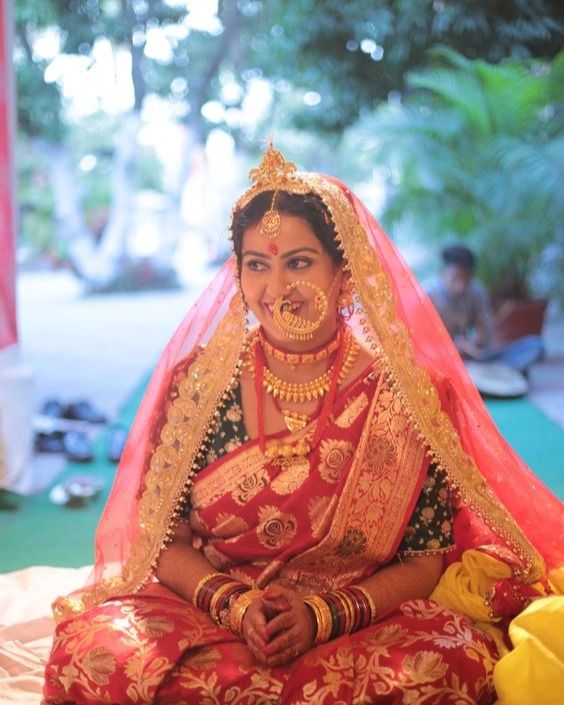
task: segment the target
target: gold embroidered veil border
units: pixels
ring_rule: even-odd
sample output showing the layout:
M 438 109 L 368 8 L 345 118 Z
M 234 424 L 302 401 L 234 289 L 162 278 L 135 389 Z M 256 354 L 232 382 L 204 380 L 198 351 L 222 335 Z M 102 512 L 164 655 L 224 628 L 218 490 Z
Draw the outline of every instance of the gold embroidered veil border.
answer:
M 461 497 L 498 537 L 511 548 L 522 562 L 523 576 L 531 580 L 545 573 L 544 562 L 515 520 L 493 493 L 471 457 L 463 449 L 460 438 L 450 418 L 441 407 L 439 395 L 428 372 L 416 359 L 408 330 L 398 314 L 390 280 L 369 240 L 345 192 L 329 179 L 316 173 L 298 172 L 294 164 L 286 161 L 281 153 L 270 146 L 258 168 L 249 173 L 254 183 L 240 198 L 234 207 L 234 214 L 262 191 L 283 190 L 297 194 L 313 193 L 319 196 L 330 213 L 343 254 L 346 268 L 350 272 L 360 312 L 360 324 L 364 339 L 381 358 L 389 384 L 400 397 L 407 414 L 434 462 L 447 473 L 451 484 L 459 493 Z
M 524 565 L 523 575 L 530 579 L 538 577 L 545 572 L 544 562 L 511 515 L 494 495 L 472 458 L 464 451 L 460 438 L 450 418 L 441 407 L 439 395 L 428 372 L 416 359 L 408 330 L 397 314 L 391 283 L 374 249 L 370 246 L 366 232 L 357 219 L 350 202 L 337 186 L 317 174 L 304 174 L 303 179 L 311 185 L 311 190 L 320 195 L 332 216 L 347 266 L 352 278 L 360 306 L 360 322 L 365 339 L 379 355 L 386 370 L 388 382 L 401 399 L 407 414 L 434 462 L 448 474 L 450 485 L 459 492 L 462 498 L 503 542 L 510 546 Z
M 53 605 L 55 619 L 61 620 L 77 614 L 114 596 L 138 591 L 144 585 L 156 566 L 159 555 L 170 539 L 178 516 L 190 491 L 191 477 L 197 465 L 197 455 L 217 410 L 218 405 L 237 377 L 246 338 L 246 314 L 240 294 L 236 293 L 231 302 L 227 313 L 206 346 L 198 353 L 178 387 L 177 395 L 168 410 L 166 422 L 160 432 L 160 442 L 153 451 L 145 478 L 144 487 L 139 504 L 139 529 L 121 575 L 106 579 L 71 595 L 58 598 Z
M 344 192 L 328 179 L 317 174 L 298 172 L 293 164 L 286 162 L 280 152 L 270 147 L 259 167 L 251 172 L 254 183 L 235 204 L 234 214 L 262 191 L 282 190 L 298 194 L 314 193 L 320 197 L 330 213 L 355 289 L 363 337 L 379 355 L 385 368 L 388 383 L 401 398 L 407 414 L 433 460 L 448 473 L 451 483 L 469 505 L 484 521 L 523 561 L 525 575 L 532 580 L 545 571 L 542 559 L 509 513 L 493 494 L 472 458 L 462 448 L 460 438 L 447 414 L 441 408 L 439 396 L 426 369 L 417 362 L 408 331 L 397 313 L 390 280 Z M 146 474 L 143 493 L 139 503 L 139 529 L 121 575 L 107 579 L 70 596 L 58 599 L 54 605 L 55 618 L 60 619 L 76 614 L 113 596 L 137 591 L 145 584 L 155 567 L 160 553 L 168 541 L 189 488 L 197 455 L 221 399 L 237 377 L 246 337 L 244 307 L 240 294 L 235 294 L 227 313 L 203 350 L 199 353 L 179 387 L 179 393 L 169 410 L 166 424 L 161 431 L 161 442 L 154 451 Z

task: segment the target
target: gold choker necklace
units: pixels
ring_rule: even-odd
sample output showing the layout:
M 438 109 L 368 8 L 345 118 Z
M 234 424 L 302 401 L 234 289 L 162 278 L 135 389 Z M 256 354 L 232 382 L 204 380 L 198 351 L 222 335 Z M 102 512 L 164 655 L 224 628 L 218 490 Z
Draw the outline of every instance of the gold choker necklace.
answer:
M 334 364 L 330 369 L 316 378 L 307 382 L 290 382 L 279 378 L 266 367 L 264 369 L 263 385 L 267 393 L 272 395 L 276 400 L 302 403 L 322 398 L 329 391 L 335 368 Z M 339 372 L 337 381 L 338 385 L 344 380 L 350 371 L 359 352 L 359 346 L 353 335 L 348 332 L 344 342 L 346 349 L 343 364 Z
M 261 327 L 258 334 L 259 341 L 265 351 L 276 360 L 287 364 L 293 367 L 303 364 L 314 364 L 328 358 L 331 354 L 337 350 L 342 341 L 342 332 L 339 330 L 333 339 L 325 346 L 315 351 L 302 353 L 293 353 L 287 352 L 276 347 L 266 339 L 264 332 Z

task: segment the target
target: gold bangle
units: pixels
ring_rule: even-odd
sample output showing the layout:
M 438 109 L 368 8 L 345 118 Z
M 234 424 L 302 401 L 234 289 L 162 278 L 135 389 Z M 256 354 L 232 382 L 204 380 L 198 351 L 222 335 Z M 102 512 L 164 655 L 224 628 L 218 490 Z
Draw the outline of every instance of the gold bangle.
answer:
M 197 607 L 197 602 L 199 593 L 202 589 L 206 582 L 207 582 L 213 578 L 222 576 L 226 578 L 226 574 L 218 572 L 214 572 L 216 573 L 211 573 L 206 575 L 199 581 L 194 590 L 192 597 L 192 601 L 193 605 Z
M 364 586 L 358 585 L 354 585 L 355 589 L 361 591 L 370 607 L 370 625 L 375 621 L 378 614 L 375 602 L 371 593 Z
M 317 631 L 315 639 L 315 645 L 328 642 L 333 628 L 332 614 L 330 608 L 326 601 L 320 595 L 312 595 L 305 598 L 304 602 L 311 607 L 315 615 L 317 623 Z
M 263 591 L 254 589 L 251 589 L 239 595 L 229 610 L 229 626 L 231 631 L 238 636 L 242 636 L 242 624 L 244 616 L 251 603 L 257 598 L 263 595 Z

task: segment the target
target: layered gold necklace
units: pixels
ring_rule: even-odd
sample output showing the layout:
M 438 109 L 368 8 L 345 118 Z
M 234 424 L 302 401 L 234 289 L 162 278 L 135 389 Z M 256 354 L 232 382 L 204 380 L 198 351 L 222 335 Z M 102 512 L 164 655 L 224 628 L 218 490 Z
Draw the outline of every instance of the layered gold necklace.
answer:
M 360 347 L 349 329 L 345 328 L 337 334 L 342 344 L 336 351 L 336 358 L 329 370 L 315 379 L 307 382 L 296 383 L 280 379 L 267 368 L 265 353 L 259 335 L 255 335 L 249 351 L 255 351 L 249 355 L 245 364 L 254 375 L 257 404 L 257 414 L 259 446 L 264 454 L 274 462 L 279 460 L 287 463 L 307 455 L 319 442 L 333 405 L 338 385 L 344 380 L 350 371 L 359 352 Z M 264 407 L 263 396 L 264 390 L 271 395 L 278 411 L 282 414 L 286 427 L 292 432 L 303 430 L 311 420 L 308 415 L 294 410 L 282 409 L 279 400 L 301 402 L 323 398 L 321 408 L 311 442 L 302 437 L 294 441 L 279 441 L 275 439 L 266 442 L 264 423 Z
M 320 399 L 329 391 L 335 371 L 334 363 L 325 373 L 307 382 L 295 382 L 284 380 L 275 375 L 271 370 L 265 367 L 264 372 L 263 386 L 268 394 L 283 402 L 303 403 Z M 337 384 L 341 384 L 350 371 L 359 352 L 359 346 L 355 338 L 348 332 L 345 337 L 344 343 L 346 347 L 344 360 L 341 368 L 338 373 Z

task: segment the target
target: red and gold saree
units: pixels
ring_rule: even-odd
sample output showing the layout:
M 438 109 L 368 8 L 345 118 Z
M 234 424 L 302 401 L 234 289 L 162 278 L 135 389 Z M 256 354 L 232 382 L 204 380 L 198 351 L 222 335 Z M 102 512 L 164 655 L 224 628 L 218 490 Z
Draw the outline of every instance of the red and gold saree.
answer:
M 467 619 L 426 600 L 405 603 L 371 628 L 312 650 L 285 668 L 262 668 L 254 664 L 246 646 L 204 614 L 154 582 L 140 593 L 121 596 L 59 626 L 47 673 L 46 690 L 50 702 L 100 703 L 279 703 L 390 702 L 407 694 L 416 702 L 450 702 L 461 691 L 461 660 L 469 702 L 489 702 L 493 665 L 496 659 L 496 645 Z M 254 439 L 231 449 L 233 439 L 224 441 L 229 451 L 199 471 L 192 487 L 189 518 L 197 546 L 216 568 L 241 580 L 266 585 L 273 581 L 288 585 L 307 595 L 357 582 L 394 558 L 427 475 L 428 462 L 422 444 L 376 365 L 340 394 L 320 445 L 306 457 L 285 463 L 267 461 Z M 237 404 L 229 405 L 226 415 L 236 419 Z
M 351 324 L 357 338 L 375 354 L 376 364 L 339 394 L 320 444 L 305 458 L 288 464 L 268 462 L 253 440 L 238 440 L 217 457 L 203 456 L 202 447 L 236 384 L 249 332 L 232 259 L 227 263 L 181 324 L 159 363 L 133 427 L 110 498 L 97 532 L 95 573 L 88 587 L 55 603 L 59 624 L 46 674 L 46 703 L 180 704 L 339 703 L 489 703 L 493 697 L 492 671 L 503 645 L 503 634 L 490 628 L 517 613 L 538 588 L 528 587 L 537 580 L 546 583 L 547 569 L 563 564 L 562 507 L 500 437 L 432 305 L 371 215 L 343 184 L 317 174 L 300 174 L 285 165 L 276 188 L 319 195 L 331 215 L 355 291 L 356 311 Z M 312 649 L 284 668 L 264 669 L 253 663 L 246 646 L 204 614 L 155 582 L 153 570 L 178 521 L 188 516 L 198 549 L 220 570 L 263 586 L 277 580 L 306 594 L 354 583 L 400 557 L 407 527 L 428 478 L 430 463 L 445 477 L 456 510 L 452 527 L 454 551 L 445 552 L 445 572 L 431 600 L 404 602 L 368 628 Z M 243 200 L 262 188 L 258 182 Z

